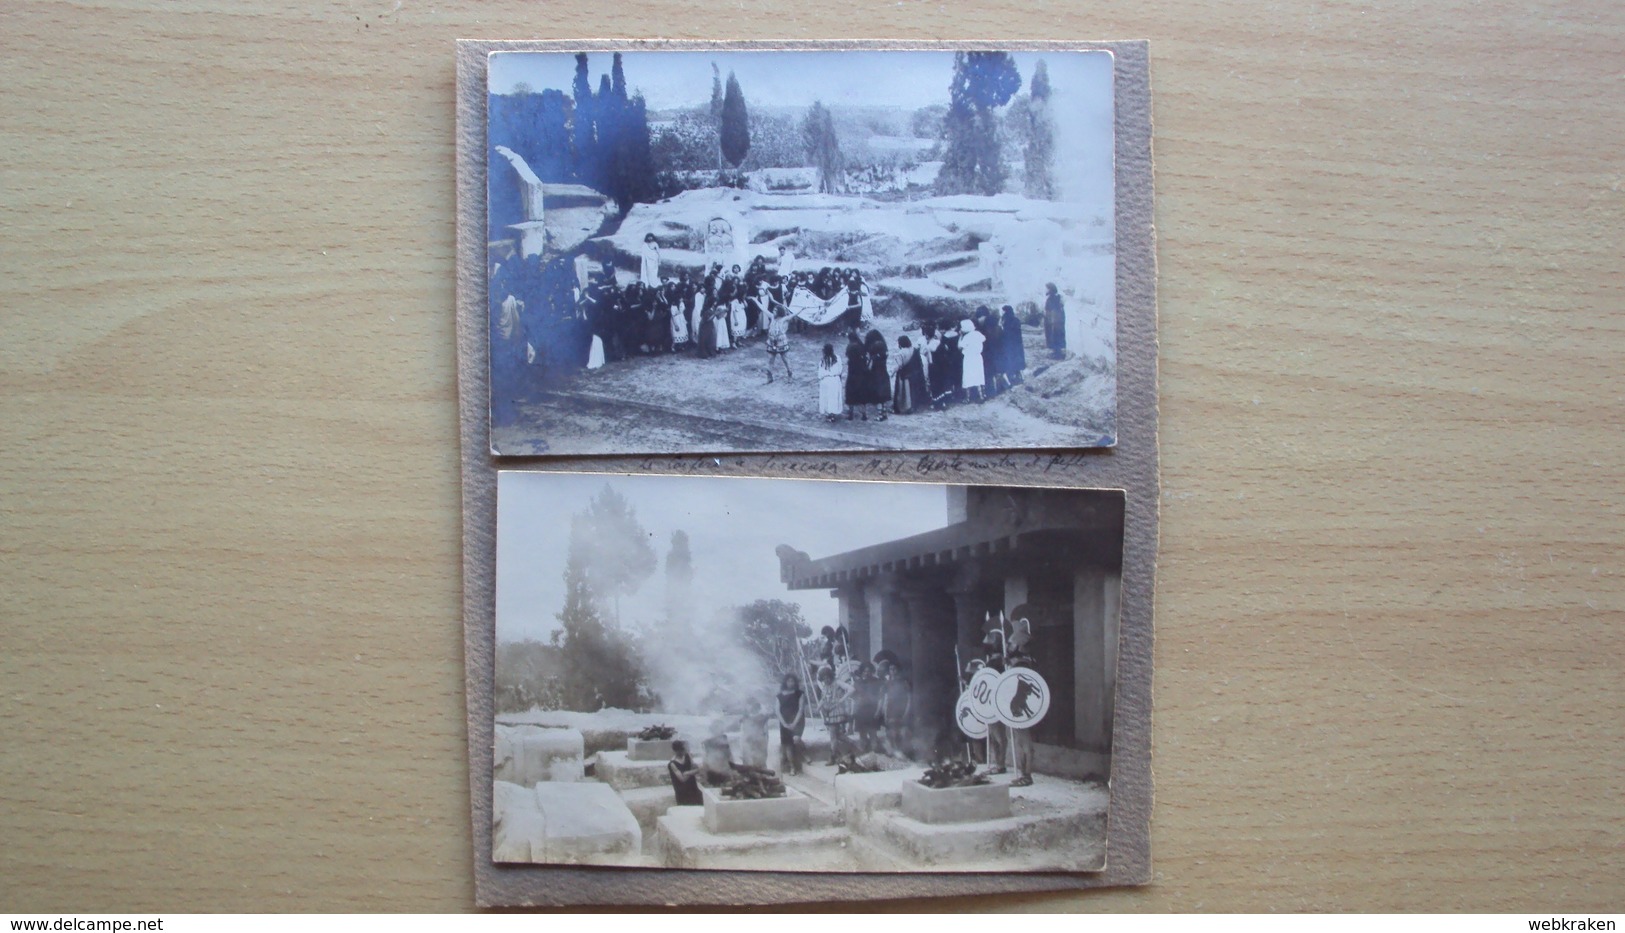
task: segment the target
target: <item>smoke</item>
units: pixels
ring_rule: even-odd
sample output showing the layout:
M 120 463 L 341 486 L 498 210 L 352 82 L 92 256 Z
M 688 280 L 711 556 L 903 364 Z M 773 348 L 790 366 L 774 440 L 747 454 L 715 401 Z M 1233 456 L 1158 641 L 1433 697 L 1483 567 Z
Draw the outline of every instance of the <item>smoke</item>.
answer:
M 713 715 L 739 711 L 751 697 L 764 701 L 773 691 L 773 678 L 760 657 L 740 641 L 736 607 L 725 605 L 702 605 L 690 594 L 681 610 L 655 627 L 645 642 L 644 669 L 649 688 L 657 699 L 657 710 L 676 715 Z M 668 604 L 676 597 L 668 596 Z

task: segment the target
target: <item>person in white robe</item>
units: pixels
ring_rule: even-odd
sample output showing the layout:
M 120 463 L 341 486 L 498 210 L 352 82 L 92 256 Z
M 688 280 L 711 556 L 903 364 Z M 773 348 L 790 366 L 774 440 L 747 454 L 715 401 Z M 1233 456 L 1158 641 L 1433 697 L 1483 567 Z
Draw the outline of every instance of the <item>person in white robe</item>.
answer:
M 776 272 L 782 279 L 789 280 L 796 270 L 796 254 L 786 245 L 781 245 L 778 250 L 779 258 Z
M 961 334 L 959 343 L 963 359 L 962 386 L 968 395 L 974 387 L 977 403 L 985 401 L 984 386 L 985 382 L 984 367 L 982 356 L 986 339 L 974 326 L 970 320 L 966 319 L 961 322 L 960 329 Z
M 860 273 L 858 277 L 859 287 L 860 325 L 866 327 L 871 325 L 874 318 L 870 288 Z
M 660 262 L 660 253 L 658 244 L 654 235 L 650 233 L 645 236 L 640 257 L 639 281 L 647 288 L 657 288 L 661 285 L 659 272 Z

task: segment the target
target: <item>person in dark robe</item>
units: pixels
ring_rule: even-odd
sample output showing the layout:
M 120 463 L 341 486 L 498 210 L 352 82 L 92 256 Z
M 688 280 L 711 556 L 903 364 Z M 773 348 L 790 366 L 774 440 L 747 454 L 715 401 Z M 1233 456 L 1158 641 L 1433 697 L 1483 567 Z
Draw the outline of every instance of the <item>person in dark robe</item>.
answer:
M 617 326 L 620 341 L 627 356 L 647 352 L 647 337 L 648 329 L 645 308 L 645 288 L 641 282 L 631 282 L 622 292 L 622 301 Z
M 891 375 L 889 371 L 889 351 L 884 336 L 877 330 L 870 330 L 864 341 L 869 364 L 868 381 L 870 382 L 869 401 L 877 407 L 876 421 L 884 421 L 887 417 L 885 408 L 892 398 Z
M 991 397 L 1009 386 L 999 384 L 1002 371 L 1001 360 L 999 354 L 1003 341 L 998 317 L 989 309 L 983 308 L 975 320 L 976 328 L 984 338 L 983 367 L 983 378 L 986 396 Z
M 694 761 L 685 741 L 675 739 L 672 743 L 673 757 L 668 763 L 668 772 L 676 799 L 676 806 L 703 806 L 704 802 L 698 783 L 698 776 L 701 770 L 700 764 Z
M 1027 365 L 1021 323 L 1013 307 L 1007 304 L 1003 306 L 1001 317 L 1002 345 L 1002 370 L 1007 386 L 1012 387 L 1023 383 L 1023 372 Z
M 1046 346 L 1054 359 L 1064 359 L 1067 344 L 1065 312 L 1064 303 L 1054 283 L 1047 283 L 1046 288 L 1046 296 L 1044 306 L 1044 325 Z
M 671 331 L 670 308 L 666 298 L 667 289 L 663 283 L 660 287 L 644 289 L 643 312 L 645 323 L 643 342 L 647 346 L 650 353 L 660 353 L 669 352 L 671 345 Z
M 897 414 L 911 414 L 929 404 L 929 394 L 926 383 L 924 368 L 919 349 L 912 346 L 910 339 L 906 336 L 898 336 L 898 343 L 900 363 L 893 381 L 893 408 Z
M 698 352 L 700 357 L 709 359 L 717 354 L 717 324 L 714 306 L 708 302 L 701 312 L 701 320 L 698 337 Z
M 853 677 L 853 727 L 856 734 L 856 742 L 862 753 L 880 751 L 880 733 L 882 726 L 880 711 L 882 683 L 875 675 L 875 667 L 867 662 L 861 662 Z
M 958 400 L 962 389 L 962 356 L 959 346 L 959 331 L 956 327 L 946 326 L 942 329 L 940 345 L 933 355 L 933 372 L 940 372 L 940 379 L 933 377 L 934 407 L 941 411 L 947 404 Z
M 847 289 L 847 308 L 841 319 L 841 326 L 849 328 L 858 328 L 864 323 L 862 313 L 860 289 L 861 284 L 857 273 L 854 269 L 847 274 L 844 284 Z
M 697 331 L 695 315 L 696 301 L 698 287 L 686 269 L 679 273 L 677 286 L 679 297 L 679 306 L 689 329 L 689 345 L 698 347 L 699 337 Z
M 855 410 L 867 422 L 868 391 L 871 380 L 869 374 L 869 356 L 857 333 L 854 331 L 849 333 L 849 339 L 845 351 L 847 370 L 845 389 L 844 388 L 847 420 L 853 420 Z

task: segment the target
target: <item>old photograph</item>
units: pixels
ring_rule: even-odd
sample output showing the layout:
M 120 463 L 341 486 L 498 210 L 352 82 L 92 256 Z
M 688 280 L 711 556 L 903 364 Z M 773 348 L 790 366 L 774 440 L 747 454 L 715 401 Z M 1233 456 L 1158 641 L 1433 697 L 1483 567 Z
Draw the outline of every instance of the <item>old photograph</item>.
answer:
M 1045 50 L 493 52 L 488 59 L 486 158 L 491 451 L 505 456 L 781 451 L 998 449 L 1113 446 L 1116 442 L 1117 346 L 1113 54 Z
M 496 554 L 492 859 L 499 863 L 830 872 L 1095 872 L 1105 867 L 1122 576 L 1125 497 L 1121 490 L 501 471 Z

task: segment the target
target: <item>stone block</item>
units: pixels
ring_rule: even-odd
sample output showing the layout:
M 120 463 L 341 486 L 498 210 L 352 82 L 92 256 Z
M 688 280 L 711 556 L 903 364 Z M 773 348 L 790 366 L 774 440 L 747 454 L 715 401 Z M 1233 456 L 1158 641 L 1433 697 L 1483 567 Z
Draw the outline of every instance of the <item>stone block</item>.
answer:
M 637 819 L 613 788 L 597 782 L 546 782 L 536 785 L 534 792 L 544 823 L 544 849 L 542 861 L 552 864 L 623 864 L 636 860 L 641 853 L 642 831 Z
M 569 782 L 584 780 L 584 746 L 582 734 L 574 729 L 544 727 L 532 725 L 510 725 L 498 724 L 495 729 L 493 759 L 495 779 L 529 787 L 542 782 Z
M 626 750 L 628 758 L 633 761 L 653 761 L 668 762 L 674 757 L 673 744 L 674 739 L 658 740 L 646 740 L 633 737 L 628 737 L 626 741 Z
M 907 770 L 841 774 L 834 778 L 834 792 L 847 824 L 856 828 L 878 811 L 900 809 L 903 783 L 916 781 L 923 775 L 923 769 L 916 767 Z
M 621 798 L 634 815 L 643 829 L 646 842 L 653 837 L 656 821 L 676 804 L 675 794 L 670 785 L 663 787 L 634 788 L 620 791 Z
M 1009 786 L 1004 784 L 989 784 L 942 788 L 930 788 L 916 781 L 905 781 L 901 787 L 901 810 L 910 818 L 929 824 L 956 823 L 995 820 L 1012 816 Z
M 545 851 L 545 829 L 544 818 L 533 790 L 508 781 L 496 780 L 493 784 L 493 844 L 492 857 L 494 861 L 526 863 L 543 860 Z
M 849 835 L 845 828 L 833 827 L 754 833 L 711 833 L 705 828 L 703 809 L 695 807 L 674 807 L 657 819 L 657 829 L 651 849 L 658 854 L 661 864 L 670 868 L 751 871 L 793 870 L 838 872 L 860 870 L 848 847 Z
M 595 762 L 595 778 L 619 790 L 650 787 L 670 786 L 670 778 L 666 761 L 633 761 L 625 751 L 606 751 L 598 753 Z
M 704 827 L 709 833 L 720 834 L 742 832 L 803 830 L 811 828 L 811 799 L 800 792 L 787 787 L 785 797 L 735 800 L 722 797 L 719 790 L 712 788 L 702 788 L 704 803 Z

